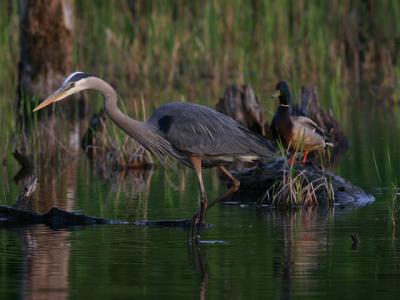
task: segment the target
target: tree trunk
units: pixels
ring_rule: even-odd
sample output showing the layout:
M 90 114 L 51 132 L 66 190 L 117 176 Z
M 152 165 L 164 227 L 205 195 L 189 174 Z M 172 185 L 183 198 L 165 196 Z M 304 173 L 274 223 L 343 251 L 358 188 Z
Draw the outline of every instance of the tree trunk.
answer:
M 264 126 L 264 117 L 262 109 L 258 100 L 252 88 L 247 85 L 240 86 L 236 85 L 233 85 L 226 88 L 223 96 L 216 105 L 216 110 L 224 114 L 229 116 L 241 124 L 253 131 L 260 134 L 265 135 Z
M 73 0 L 20 0 L 20 49 L 19 78 L 17 96 L 17 101 L 18 123 L 24 125 L 31 115 L 32 110 L 39 100 L 47 96 L 52 92 L 59 87 L 63 80 L 72 70 L 73 30 Z M 65 103 L 61 109 L 66 110 L 68 116 L 72 116 L 73 108 L 77 105 L 73 101 Z
M 311 119 L 316 122 L 319 126 L 327 132 L 332 141 L 334 145 L 331 158 L 331 162 L 337 161 L 341 156 L 347 150 L 349 146 L 349 141 L 342 129 L 340 124 L 335 118 L 331 109 L 327 110 L 321 108 L 320 105 L 319 99 L 317 95 L 317 90 L 315 86 L 304 86 L 301 90 L 300 103 L 293 106 L 293 113 L 296 115 L 305 116 Z

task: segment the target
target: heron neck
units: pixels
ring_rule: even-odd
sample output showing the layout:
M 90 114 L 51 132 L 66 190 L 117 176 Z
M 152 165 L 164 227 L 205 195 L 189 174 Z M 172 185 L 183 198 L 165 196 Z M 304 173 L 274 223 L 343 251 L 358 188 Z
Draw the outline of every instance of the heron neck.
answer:
M 90 82 L 91 88 L 98 90 L 101 92 L 104 98 L 104 107 L 107 114 L 116 125 L 138 142 L 143 145 L 145 140 L 143 127 L 144 123 L 133 119 L 121 112 L 117 104 L 118 100 L 118 96 L 115 90 L 106 82 L 96 77 L 91 77 Z

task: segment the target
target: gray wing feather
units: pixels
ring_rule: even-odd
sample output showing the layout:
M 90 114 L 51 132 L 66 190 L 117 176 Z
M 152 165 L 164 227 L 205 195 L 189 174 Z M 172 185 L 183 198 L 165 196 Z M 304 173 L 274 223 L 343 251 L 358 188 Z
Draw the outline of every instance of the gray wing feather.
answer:
M 180 151 L 193 155 L 204 156 L 238 155 L 253 154 L 264 157 L 270 157 L 274 150 L 273 146 L 264 138 L 250 131 L 229 117 L 207 107 L 199 105 L 187 103 L 173 102 L 160 107 L 154 113 L 148 121 L 162 131 L 168 141 Z

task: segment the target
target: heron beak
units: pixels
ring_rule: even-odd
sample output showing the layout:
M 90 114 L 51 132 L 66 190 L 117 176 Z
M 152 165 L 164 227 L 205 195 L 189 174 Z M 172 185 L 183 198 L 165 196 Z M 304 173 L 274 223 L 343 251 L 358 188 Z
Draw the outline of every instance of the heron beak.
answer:
M 280 90 L 278 90 L 272 94 L 271 97 L 271 98 L 275 99 L 281 96 L 281 94 Z
M 51 104 L 61 100 L 70 95 L 74 93 L 71 89 L 66 89 L 60 88 L 42 102 L 35 108 L 34 108 L 33 112 L 37 111 Z

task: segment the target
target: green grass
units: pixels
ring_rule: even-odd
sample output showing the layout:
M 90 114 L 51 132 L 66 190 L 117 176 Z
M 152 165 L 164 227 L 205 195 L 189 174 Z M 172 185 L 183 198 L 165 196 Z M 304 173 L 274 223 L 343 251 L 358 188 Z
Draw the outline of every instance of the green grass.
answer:
M 397 101 L 400 94 L 396 79 L 400 73 L 399 65 L 395 59 L 399 53 L 394 43 L 400 37 L 400 3 L 387 0 L 372 3 L 371 15 L 364 13 L 362 1 L 347 2 L 343 1 L 277 1 L 211 0 L 203 2 L 159 1 L 138 1 L 139 18 L 133 20 L 126 1 L 90 1 L 76 0 L 75 4 L 74 69 L 86 71 L 99 76 L 112 83 L 120 94 L 127 112 L 134 115 L 139 102 L 144 98 L 147 112 L 168 101 L 179 99 L 214 106 L 226 86 L 231 83 L 248 83 L 253 86 L 265 108 L 271 112 L 276 104 L 264 100 L 274 89 L 275 83 L 282 78 L 288 80 L 296 97 L 302 85 L 315 84 L 319 89 L 319 95 L 323 105 L 331 108 L 342 122 L 348 112 L 347 106 L 357 102 L 353 72 L 353 61 L 358 49 L 348 48 L 354 39 L 359 39 L 358 28 L 353 25 L 354 11 L 358 11 L 367 36 L 376 46 L 371 53 L 375 53 L 375 66 L 383 80 L 377 81 L 377 85 L 388 85 L 395 91 L 389 99 Z M 1 1 L 0 6 L 0 101 L 1 116 L 0 124 L 8 133 L 0 133 L 2 140 L 15 130 L 15 115 L 14 111 L 18 73 L 18 1 Z M 101 98 L 90 93 L 91 112 L 98 111 L 102 105 Z M 364 73 L 362 66 L 359 72 Z

